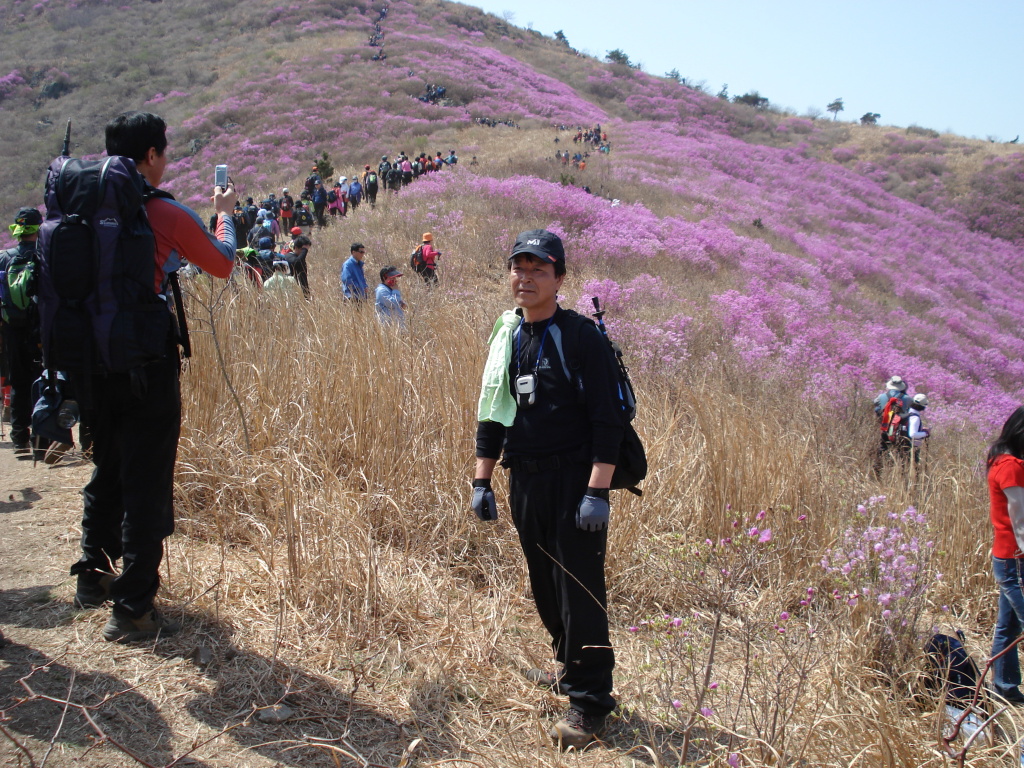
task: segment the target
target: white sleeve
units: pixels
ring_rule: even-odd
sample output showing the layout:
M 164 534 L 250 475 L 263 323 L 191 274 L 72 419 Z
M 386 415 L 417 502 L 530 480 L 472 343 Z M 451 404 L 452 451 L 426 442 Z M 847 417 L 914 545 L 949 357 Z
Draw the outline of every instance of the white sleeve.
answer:
M 922 439 L 929 436 L 928 432 L 923 430 L 920 416 L 916 412 L 912 412 L 909 417 L 908 422 L 908 437 L 912 439 Z
M 1008 514 L 1017 544 L 1019 550 L 1024 551 L 1024 488 L 1017 486 L 1011 486 L 1003 489 L 1008 501 Z

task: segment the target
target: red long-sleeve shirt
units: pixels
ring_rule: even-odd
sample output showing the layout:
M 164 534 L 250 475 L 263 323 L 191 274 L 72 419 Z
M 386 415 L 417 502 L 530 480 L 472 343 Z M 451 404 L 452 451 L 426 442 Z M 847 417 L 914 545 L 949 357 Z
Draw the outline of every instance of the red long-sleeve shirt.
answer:
M 154 278 L 154 289 L 157 294 L 165 294 L 167 275 L 177 270 L 184 259 L 217 278 L 227 278 L 233 269 L 236 244 L 236 236 L 231 216 L 218 216 L 216 237 L 207 231 L 198 215 L 189 208 L 174 200 L 163 198 L 152 198 L 146 202 L 146 212 L 155 235 L 156 245 L 156 270 Z

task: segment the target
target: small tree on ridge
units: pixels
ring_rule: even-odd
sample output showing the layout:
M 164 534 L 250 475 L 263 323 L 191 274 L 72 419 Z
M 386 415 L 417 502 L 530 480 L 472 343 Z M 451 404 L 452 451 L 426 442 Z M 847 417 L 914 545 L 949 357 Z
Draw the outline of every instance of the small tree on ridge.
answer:
M 838 113 L 844 110 L 844 103 L 842 98 L 837 98 L 826 106 L 826 111 L 833 113 L 833 119 L 836 120 Z

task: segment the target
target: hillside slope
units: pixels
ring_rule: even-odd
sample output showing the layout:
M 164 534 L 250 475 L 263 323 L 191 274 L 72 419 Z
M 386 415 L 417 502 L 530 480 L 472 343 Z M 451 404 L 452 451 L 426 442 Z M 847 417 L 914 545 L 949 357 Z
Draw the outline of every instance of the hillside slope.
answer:
M 463 155 L 480 146 L 474 119 L 515 120 L 524 131 L 554 138 L 550 126 L 603 124 L 616 148 L 609 158 L 596 157 L 580 180 L 605 197 L 634 203 L 628 210 L 551 189 L 553 203 L 531 198 L 537 218 L 558 220 L 592 258 L 669 256 L 715 276 L 712 294 L 658 299 L 662 315 L 689 317 L 677 304 L 695 300 L 720 323 L 743 358 L 760 375 L 783 376 L 794 368 L 815 371 L 805 388 L 833 399 L 854 388 L 869 388 L 896 369 L 949 406 L 947 418 L 968 419 L 977 387 L 995 391 L 1000 413 L 1021 396 L 1020 281 L 1004 268 L 1019 258 L 1020 248 L 971 233 L 964 218 L 905 204 L 865 177 L 823 159 L 836 127 L 764 114 L 626 68 L 579 57 L 557 42 L 457 4 L 395 2 L 380 19 L 381 4 L 363 0 L 236 6 L 226 18 L 199 3 L 138 3 L 115 8 L 108 2 L 7 3 L 4 59 L 24 57 L 3 88 L 6 140 L 0 180 L 12 198 L 31 199 L 42 168 L 59 144 L 64 118 L 72 118 L 77 153 L 101 152 L 101 125 L 113 113 L 131 107 L 159 110 L 175 128 L 167 188 L 200 207 L 212 164 L 228 162 L 243 194 L 262 194 L 302 178 L 310 158 L 326 150 L 342 175 L 381 155 L 458 147 Z M 535 141 L 500 161 L 510 128 L 498 126 L 483 174 L 517 173 L 564 181 L 561 167 L 541 161 L 561 145 Z M 479 182 L 461 179 L 430 192 L 456 210 L 456 196 Z M 429 84 L 445 84 L 447 97 L 438 104 L 417 99 Z M 378 25 L 384 48 L 366 44 Z M 580 211 L 561 216 L 562 197 Z M 637 344 L 652 333 L 640 327 Z M 115 45 L 124 55 L 105 55 Z

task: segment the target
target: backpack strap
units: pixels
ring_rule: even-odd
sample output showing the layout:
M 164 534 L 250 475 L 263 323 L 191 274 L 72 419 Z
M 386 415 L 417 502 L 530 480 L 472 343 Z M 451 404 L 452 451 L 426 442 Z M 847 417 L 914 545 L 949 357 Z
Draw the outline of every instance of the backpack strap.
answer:
M 171 288 L 175 307 L 178 341 L 181 347 L 183 358 L 190 358 L 192 353 L 189 333 L 180 284 L 177 272 L 168 274 L 168 282 Z M 145 181 L 143 195 L 143 204 L 152 199 L 165 199 L 174 200 L 174 196 L 169 192 L 153 187 Z
M 567 379 L 576 388 L 578 403 L 585 404 L 585 392 L 581 373 L 582 365 L 579 351 L 582 347 L 582 336 L 583 330 L 587 323 L 594 324 L 590 319 L 572 310 L 565 310 L 565 333 L 552 334 L 556 349 L 558 353 Z

